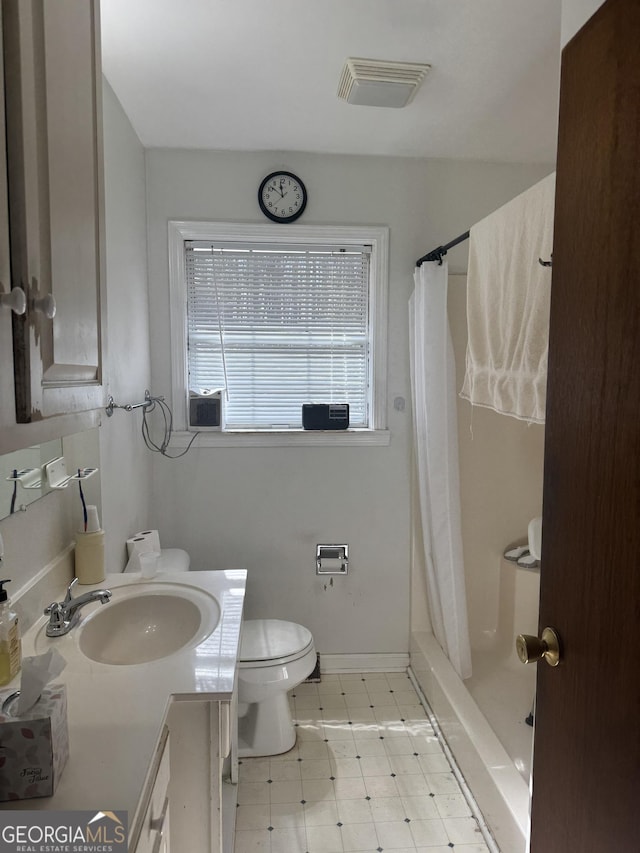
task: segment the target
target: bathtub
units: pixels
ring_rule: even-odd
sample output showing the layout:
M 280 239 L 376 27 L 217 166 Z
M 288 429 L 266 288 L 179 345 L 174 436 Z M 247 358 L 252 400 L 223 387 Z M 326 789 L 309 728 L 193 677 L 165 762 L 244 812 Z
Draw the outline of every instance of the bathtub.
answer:
M 499 571 L 499 595 L 496 630 L 484 644 L 472 649 L 473 677 L 464 682 L 459 678 L 431 632 L 414 630 L 411 637 L 410 664 L 413 676 L 431 706 L 444 735 L 496 841 L 504 853 L 523 853 L 527 850 L 529 819 L 529 787 L 533 730 L 524 722 L 531 710 L 535 689 L 535 668 L 526 667 L 518 661 L 514 641 L 517 633 L 536 633 L 539 592 L 539 572 L 520 569 L 513 563 L 502 559 Z
M 414 632 L 411 637 L 410 664 L 412 673 L 430 705 L 452 752 L 480 808 L 493 836 L 504 853 L 525 853 L 527 846 L 529 815 L 529 790 L 527 784 L 463 682 L 456 673 L 431 632 Z

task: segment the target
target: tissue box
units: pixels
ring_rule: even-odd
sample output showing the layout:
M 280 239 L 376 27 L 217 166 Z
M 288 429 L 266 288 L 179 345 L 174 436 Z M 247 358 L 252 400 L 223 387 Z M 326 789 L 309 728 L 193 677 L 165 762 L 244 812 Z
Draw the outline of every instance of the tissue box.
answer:
M 61 684 L 50 684 L 44 688 L 40 698 L 32 708 L 20 717 L 12 716 L 9 707 L 6 712 L 0 703 L 0 801 L 6 801 L 51 796 L 59 780 L 69 754 L 66 687 Z M 7 692 L 0 699 L 3 704 L 11 694 Z M 17 703 L 12 702 L 14 710 Z

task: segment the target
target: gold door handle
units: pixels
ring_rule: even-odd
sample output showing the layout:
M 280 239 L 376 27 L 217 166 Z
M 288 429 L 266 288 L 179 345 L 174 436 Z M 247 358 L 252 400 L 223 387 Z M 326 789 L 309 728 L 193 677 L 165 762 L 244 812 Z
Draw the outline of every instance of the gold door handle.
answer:
M 560 663 L 561 657 L 560 639 L 555 629 L 548 627 L 542 631 L 541 639 L 535 636 L 520 634 L 516 639 L 516 651 L 521 662 L 525 664 L 538 661 L 544 659 L 551 666 L 556 666 Z

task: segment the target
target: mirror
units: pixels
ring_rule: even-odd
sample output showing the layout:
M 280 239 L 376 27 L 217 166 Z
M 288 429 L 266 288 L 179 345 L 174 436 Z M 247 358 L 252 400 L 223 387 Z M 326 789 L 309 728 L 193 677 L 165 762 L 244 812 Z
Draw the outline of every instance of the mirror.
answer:
M 27 488 L 20 482 L 16 483 L 6 478 L 13 476 L 13 472 L 28 469 L 40 468 L 53 459 L 62 455 L 62 439 L 58 439 L 30 447 L 0 456 L 0 519 L 5 518 L 15 512 L 23 511 L 29 505 L 51 491 L 44 480 L 38 488 Z

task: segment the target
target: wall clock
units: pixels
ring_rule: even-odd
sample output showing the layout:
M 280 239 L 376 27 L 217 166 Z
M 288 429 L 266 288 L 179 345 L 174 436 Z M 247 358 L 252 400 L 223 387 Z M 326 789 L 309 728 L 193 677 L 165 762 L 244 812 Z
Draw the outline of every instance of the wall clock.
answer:
M 298 219 L 304 211 L 307 201 L 307 191 L 302 181 L 295 175 L 286 171 L 277 171 L 266 176 L 261 183 L 258 192 L 258 199 L 260 208 L 265 215 L 273 221 L 281 223 L 290 223 Z

